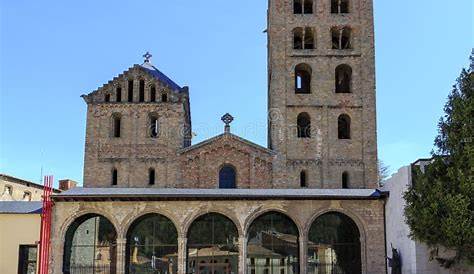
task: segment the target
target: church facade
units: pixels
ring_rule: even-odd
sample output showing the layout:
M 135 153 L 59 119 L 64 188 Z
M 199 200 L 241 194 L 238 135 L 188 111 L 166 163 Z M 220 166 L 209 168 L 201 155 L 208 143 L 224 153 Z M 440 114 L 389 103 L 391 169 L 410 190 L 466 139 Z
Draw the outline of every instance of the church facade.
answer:
M 375 97 L 375 63 L 373 13 L 373 0 L 269 0 L 268 12 L 268 147 L 263 147 L 231 133 L 232 115 L 226 114 L 221 118 L 225 125 L 222 134 L 193 145 L 190 97 L 192 93 L 189 88 L 180 86 L 154 66 L 148 52 L 143 64 L 133 66 L 83 98 L 88 106 L 84 166 L 84 187 L 70 190 L 54 196 L 52 239 L 51 273 L 180 273 L 245 273 L 249 274 L 346 273 L 385 273 L 385 223 L 384 216 L 385 194 L 378 190 Z

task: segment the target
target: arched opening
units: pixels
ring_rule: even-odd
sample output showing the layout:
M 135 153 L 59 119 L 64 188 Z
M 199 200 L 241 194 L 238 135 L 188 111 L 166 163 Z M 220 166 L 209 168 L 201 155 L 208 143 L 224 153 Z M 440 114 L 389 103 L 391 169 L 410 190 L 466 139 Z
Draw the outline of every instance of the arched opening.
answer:
M 114 186 L 118 185 L 118 170 L 115 168 L 112 169 L 111 182 L 112 186 Z
M 140 80 L 139 83 L 139 102 L 144 102 L 145 100 L 145 82 L 144 80 Z
M 303 10 L 303 0 L 294 0 L 293 3 L 294 14 L 302 14 Z
M 290 218 L 283 214 L 276 212 L 269 212 L 259 217 L 250 225 L 247 237 L 247 273 L 259 273 L 278 274 L 282 273 L 289 274 L 299 274 L 299 232 L 297 226 Z
M 300 172 L 300 187 L 305 188 L 308 186 L 307 183 L 307 172 L 303 170 L 303 171 Z
M 348 189 L 349 187 L 349 173 L 347 172 L 343 172 L 342 175 L 342 188 L 344 189 Z
M 346 49 L 350 49 L 352 48 L 351 41 L 351 29 L 348 27 L 334 27 L 331 29 L 332 41 L 332 48 L 342 50 Z
M 346 273 L 357 274 L 362 272 L 361 267 L 361 246 L 359 229 L 353 220 L 344 214 L 335 212 L 331 212 L 318 217 L 313 223 L 309 231 L 308 242 L 307 273 L 315 274 L 318 273 Z
M 149 136 L 152 138 L 157 138 L 159 137 L 160 129 L 158 116 L 154 114 L 151 114 L 149 117 Z
M 303 49 L 303 29 L 301 28 L 295 28 L 293 31 L 293 43 L 294 49 Z
M 177 230 L 172 221 L 166 217 L 159 214 L 147 214 L 134 221 L 127 232 L 126 253 L 126 274 L 163 273 L 173 274 L 177 273 L 178 265 L 178 235 Z
M 110 102 L 110 95 L 108 92 L 106 95 L 105 93 L 104 100 L 106 102 Z
M 225 165 L 220 169 L 219 174 L 219 188 L 222 189 L 232 189 L 236 188 L 236 171 L 234 167 L 230 165 Z
M 115 114 L 112 116 L 113 130 L 113 137 L 116 138 L 120 138 L 121 136 L 121 115 L 119 114 Z
M 117 87 L 116 90 L 116 102 L 121 102 L 122 100 L 122 91 L 121 87 Z
M 339 116 L 338 121 L 338 138 L 341 139 L 351 139 L 351 120 L 349 116 L 345 114 L 343 114 Z
M 313 12 L 313 0 L 294 0 L 293 3 L 293 8 L 294 14 L 312 14 Z
M 150 102 L 155 102 L 156 100 L 156 90 L 155 86 L 152 86 L 150 89 Z
M 234 223 L 228 218 L 220 214 L 214 213 L 210 213 L 200 217 L 193 222 L 190 227 L 187 235 L 188 239 L 187 243 L 187 273 L 238 273 L 239 241 L 239 235 L 238 230 Z
M 303 9 L 304 14 L 312 14 L 313 12 L 313 0 L 304 0 L 304 11 Z
M 335 88 L 336 93 L 351 93 L 352 79 L 352 68 L 349 66 L 344 64 L 336 67 L 335 74 L 335 81 L 336 79 Z
M 311 119 L 308 113 L 304 112 L 302 113 L 300 113 L 297 118 L 297 134 L 298 138 L 311 138 Z
M 314 49 L 314 32 L 313 28 L 307 27 L 306 26 L 304 33 L 304 49 Z
M 154 168 L 150 168 L 148 174 L 149 172 L 149 185 L 155 185 L 155 181 L 156 173 Z
M 340 14 L 349 13 L 349 0 L 331 0 L 331 13 L 336 14 Z
M 310 66 L 306 64 L 300 64 L 295 67 L 295 93 L 298 94 L 307 94 L 311 93 L 311 80 L 312 70 Z
M 165 93 L 163 93 L 161 97 L 161 101 L 164 102 L 168 102 L 168 95 Z
M 105 273 L 116 274 L 117 250 L 116 242 L 117 234 L 115 228 L 111 222 L 106 218 L 100 215 L 94 214 L 87 214 L 75 220 L 69 227 L 66 233 L 64 244 L 63 273 L 67 274 L 82 273 L 89 273 L 94 274 Z
M 134 81 L 133 80 L 129 80 L 128 83 L 128 102 L 133 102 L 134 85 Z

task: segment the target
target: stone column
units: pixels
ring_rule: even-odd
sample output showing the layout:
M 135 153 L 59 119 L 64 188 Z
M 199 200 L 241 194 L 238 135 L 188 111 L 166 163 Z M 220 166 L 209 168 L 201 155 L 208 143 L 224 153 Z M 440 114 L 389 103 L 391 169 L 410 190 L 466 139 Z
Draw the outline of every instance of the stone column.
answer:
M 247 247 L 246 242 L 247 244 L 246 237 L 242 236 L 240 236 L 239 239 L 239 274 L 244 274 L 246 273 Z
M 124 238 L 117 238 L 117 260 L 116 264 L 117 274 L 124 274 L 125 272 L 125 267 L 126 257 L 125 259 L 126 252 L 125 247 L 126 249 L 126 239 Z
M 307 237 L 303 236 L 300 236 L 299 243 L 300 259 L 299 257 L 300 268 L 300 272 L 298 272 L 302 274 L 307 272 L 306 265 L 307 267 L 306 261 L 307 263 L 307 241 L 304 239 Z
M 183 237 L 178 237 L 178 274 L 185 274 L 186 272 L 187 264 L 186 266 L 187 246 L 187 238 Z

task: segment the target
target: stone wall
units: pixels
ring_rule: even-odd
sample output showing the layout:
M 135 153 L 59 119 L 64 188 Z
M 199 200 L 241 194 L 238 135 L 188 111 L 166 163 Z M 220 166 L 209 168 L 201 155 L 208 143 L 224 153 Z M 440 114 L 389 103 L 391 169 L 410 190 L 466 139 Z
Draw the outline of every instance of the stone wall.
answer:
M 245 245 L 247 232 L 252 221 L 262 214 L 273 211 L 285 214 L 293 220 L 299 229 L 300 239 L 300 254 L 301 262 L 305 262 L 306 254 L 307 235 L 314 220 L 319 216 L 325 213 L 334 211 L 343 213 L 353 219 L 360 231 L 361 248 L 362 272 L 376 274 L 385 273 L 384 219 L 383 214 L 384 204 L 383 200 L 218 200 L 190 200 L 183 199 L 175 201 L 119 202 L 56 202 L 53 215 L 52 239 L 51 274 L 57 274 L 62 273 L 62 265 L 65 234 L 70 224 L 77 218 L 85 214 L 92 213 L 99 214 L 109 219 L 116 228 L 118 236 L 117 242 L 118 274 L 123 274 L 125 266 L 125 255 L 126 234 L 129 227 L 139 217 L 149 213 L 157 213 L 168 217 L 176 226 L 178 233 L 179 251 L 178 266 L 179 274 L 185 274 L 185 251 L 187 230 L 195 219 L 204 214 L 213 212 L 223 214 L 232 220 L 238 229 L 240 237 L 239 241 L 240 245 L 239 273 L 245 273 L 246 257 Z M 301 273 L 305 273 L 305 263 L 301 263 Z

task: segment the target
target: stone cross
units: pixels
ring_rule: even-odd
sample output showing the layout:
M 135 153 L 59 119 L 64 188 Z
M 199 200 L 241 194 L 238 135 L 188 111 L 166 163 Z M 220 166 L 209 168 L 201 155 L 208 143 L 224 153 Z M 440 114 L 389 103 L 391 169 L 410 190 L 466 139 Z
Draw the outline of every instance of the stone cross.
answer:
M 225 133 L 230 133 L 230 125 L 234 119 L 234 117 L 228 113 L 226 113 L 226 114 L 222 116 L 221 120 L 225 123 Z
M 145 63 L 149 63 L 152 56 L 152 53 L 151 55 L 148 51 L 142 56 L 146 59 L 144 61 Z

